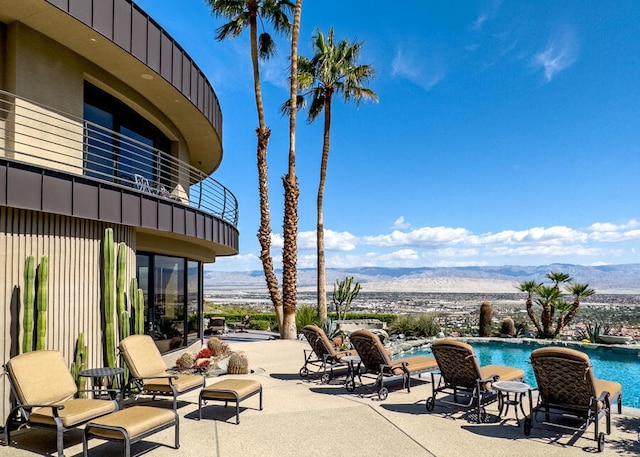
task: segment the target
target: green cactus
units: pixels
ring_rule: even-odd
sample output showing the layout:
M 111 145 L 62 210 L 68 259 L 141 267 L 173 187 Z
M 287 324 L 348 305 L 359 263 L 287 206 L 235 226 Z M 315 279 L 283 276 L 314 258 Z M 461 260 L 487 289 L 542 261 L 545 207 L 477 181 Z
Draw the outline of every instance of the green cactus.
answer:
M 48 256 L 42 256 L 37 275 L 38 275 L 37 306 L 37 331 L 36 350 L 44 350 L 45 348 L 47 325 L 48 292 Z
M 22 352 L 24 353 L 32 351 L 33 347 L 34 325 L 34 310 L 35 274 L 35 261 L 33 256 L 29 256 L 25 259 L 24 278 L 23 305 L 24 305 L 23 324 L 23 333 Z
M 353 283 L 353 289 L 351 288 L 354 278 L 352 277 L 347 277 L 341 281 L 336 280 L 336 284 L 334 286 L 334 290 L 332 299 L 335 306 L 336 306 L 337 320 L 344 320 L 350 308 L 352 300 L 356 298 L 359 293 L 361 287 L 359 282 Z
M 84 343 L 84 334 L 79 332 L 77 340 L 75 355 L 75 360 L 71 364 L 70 371 L 79 391 L 85 390 L 86 388 L 87 378 L 79 376 L 79 373 L 87 368 L 87 347 Z M 86 393 L 82 392 L 80 394 L 80 398 L 86 398 Z
M 142 289 L 137 289 L 136 294 L 135 324 L 136 331 L 134 332 L 137 334 L 144 334 L 144 293 Z
M 115 324 L 114 326 L 115 314 L 114 279 L 115 274 L 114 255 L 115 257 L 113 234 L 113 229 L 106 228 L 103 243 L 103 298 L 105 321 L 105 362 L 108 367 L 116 367 L 115 352 Z
M 118 247 L 117 266 L 116 294 L 117 300 L 117 315 L 121 316 L 123 312 L 127 311 L 125 296 L 125 285 L 126 263 L 126 243 L 119 243 Z M 122 326 L 120 326 L 120 339 L 125 338 L 122 334 L 123 330 Z M 130 328 L 130 324 L 128 322 L 126 326 Z M 127 330 L 127 337 L 130 332 Z

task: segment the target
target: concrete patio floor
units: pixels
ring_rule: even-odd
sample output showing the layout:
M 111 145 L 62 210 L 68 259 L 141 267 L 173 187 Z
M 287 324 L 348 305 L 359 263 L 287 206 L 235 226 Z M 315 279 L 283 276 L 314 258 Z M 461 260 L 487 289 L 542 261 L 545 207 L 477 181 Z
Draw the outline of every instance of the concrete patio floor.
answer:
M 517 426 L 515 420 L 502 421 L 498 418 L 496 403 L 486 408 L 492 423 L 476 424 L 468 421 L 464 412 L 439 406 L 432 412 L 425 411 L 425 399 L 431 394 L 430 375 L 414 380 L 410 393 L 403 389 L 400 381 L 389 383 L 390 393 L 384 402 L 368 389 L 359 387 L 349 394 L 338 380 L 324 386 L 316 377 L 301 379 L 298 373 L 303 363 L 303 349 L 310 348 L 305 341 L 268 340 L 269 334 L 250 332 L 224 336 L 232 350 L 243 351 L 247 354 L 253 373 L 243 377 L 261 382 L 264 390 L 264 409 L 259 412 L 257 395 L 241 403 L 240 424 L 235 425 L 235 408 L 211 402 L 203 411 L 203 421 L 197 421 L 197 391 L 180 397 L 180 449 L 173 450 L 173 429 L 162 431 L 132 446 L 132 455 L 197 457 L 272 456 L 378 455 L 385 454 L 411 456 L 473 456 L 481 454 L 495 456 L 583 456 L 596 451 L 597 445 L 593 438 L 593 425 L 580 437 L 540 427 L 534 428 L 529 438 L 524 436 L 522 426 Z M 622 415 L 612 414 L 612 434 L 607 437 L 603 456 L 624 455 L 640 455 L 640 417 L 638 409 L 624 408 Z M 0 447 L 0 456 L 55 455 L 55 434 L 46 431 L 32 430 L 12 434 L 12 447 Z M 90 457 L 123 455 L 120 444 L 91 439 Z M 65 456 L 82 456 L 81 431 L 71 431 L 65 437 Z M 162 407 L 170 407 L 168 402 L 158 401 L 153 404 Z M 218 378 L 208 378 L 208 384 L 216 382 Z

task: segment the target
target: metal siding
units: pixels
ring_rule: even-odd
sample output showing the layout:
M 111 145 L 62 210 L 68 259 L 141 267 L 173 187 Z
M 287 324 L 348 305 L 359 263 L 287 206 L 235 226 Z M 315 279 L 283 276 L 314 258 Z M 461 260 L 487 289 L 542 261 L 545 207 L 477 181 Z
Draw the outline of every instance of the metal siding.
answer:
M 136 57 L 143 62 L 147 62 L 147 19 L 138 9 L 132 9 L 132 38 L 131 53 Z
M 113 0 L 100 0 L 93 3 L 93 28 L 101 34 L 111 40 L 113 40 L 114 32 L 113 34 L 114 22 L 114 7 Z
M 147 53 L 147 65 L 158 73 L 160 73 L 161 51 L 161 46 L 162 42 L 160 29 L 152 22 L 148 22 L 147 29 L 148 38 L 147 39 L 148 46 Z
M 63 214 L 72 214 L 73 191 L 72 182 L 68 180 L 60 179 L 52 176 L 44 175 L 43 180 L 42 210 L 48 212 Z
M 114 34 L 113 41 L 125 50 L 130 51 L 131 47 L 131 6 L 126 0 L 114 0 L 114 17 L 118 19 L 114 19 Z
M 93 2 L 89 2 L 85 0 L 69 0 L 69 6 L 68 10 L 69 14 L 86 24 L 92 24 L 92 6 Z

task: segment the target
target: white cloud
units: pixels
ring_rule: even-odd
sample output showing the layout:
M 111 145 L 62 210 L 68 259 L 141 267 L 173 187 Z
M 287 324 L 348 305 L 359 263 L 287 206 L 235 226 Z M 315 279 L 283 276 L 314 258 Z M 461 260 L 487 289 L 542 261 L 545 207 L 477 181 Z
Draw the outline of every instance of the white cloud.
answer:
M 325 251 L 350 251 L 356 248 L 357 241 L 357 237 L 348 232 L 337 232 L 329 229 L 325 229 L 324 234 L 324 245 Z M 316 250 L 317 237 L 315 231 L 307 231 L 298 233 L 298 248 L 302 250 L 309 249 Z
M 407 232 L 402 232 L 395 230 L 390 234 L 384 235 L 366 236 L 361 238 L 364 244 L 379 246 L 403 246 L 432 247 L 462 242 L 471 233 L 467 230 L 462 228 L 434 227 L 424 227 Z
M 392 228 L 401 230 L 402 229 L 407 229 L 411 228 L 411 224 L 405 221 L 403 216 L 401 216 L 395 221 L 394 222 Z
M 446 75 L 446 71 L 443 65 L 436 62 L 436 59 L 426 56 L 416 48 L 406 43 L 397 48 L 396 53 L 392 61 L 392 76 L 406 79 L 428 91 L 442 81 Z
M 545 48 L 534 56 L 532 62 L 535 67 L 543 68 L 546 80 L 550 81 L 560 72 L 573 65 L 577 58 L 579 49 L 579 45 L 572 29 L 566 28 L 555 33 Z

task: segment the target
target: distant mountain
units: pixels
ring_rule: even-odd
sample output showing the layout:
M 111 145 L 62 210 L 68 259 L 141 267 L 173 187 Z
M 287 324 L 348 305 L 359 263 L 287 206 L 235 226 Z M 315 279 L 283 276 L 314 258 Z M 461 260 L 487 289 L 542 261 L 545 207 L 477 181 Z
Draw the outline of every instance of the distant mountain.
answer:
M 509 266 L 397 268 L 369 267 L 342 269 L 327 269 L 326 273 L 328 289 L 337 281 L 351 275 L 362 284 L 362 292 L 494 292 L 511 293 L 516 292 L 515 286 L 520 282 L 530 280 L 548 282 L 544 276 L 551 271 L 568 273 L 577 283 L 587 283 L 599 293 L 640 293 L 640 264 L 607 265 L 603 266 L 586 266 L 566 264 L 551 264 L 540 266 Z M 266 289 L 262 271 L 230 272 L 205 270 L 204 287 L 208 289 L 229 290 L 261 290 Z M 298 274 L 298 288 L 302 291 L 314 291 L 316 286 L 316 269 L 299 269 Z

